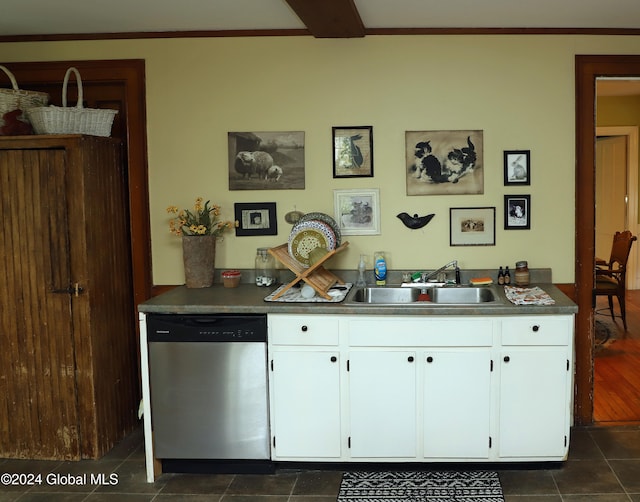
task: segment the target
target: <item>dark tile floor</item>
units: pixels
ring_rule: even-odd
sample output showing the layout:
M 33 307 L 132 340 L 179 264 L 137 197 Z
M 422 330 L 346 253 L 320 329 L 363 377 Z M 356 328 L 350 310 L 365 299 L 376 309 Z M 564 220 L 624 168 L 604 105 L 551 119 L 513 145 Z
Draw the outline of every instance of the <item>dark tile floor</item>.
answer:
M 226 502 L 324 502 L 335 501 L 342 473 L 329 470 L 303 470 L 283 469 L 272 475 L 204 475 L 164 474 L 153 484 L 146 483 L 141 431 L 135 431 L 100 461 L 62 462 L 0 459 L 0 475 L 4 473 L 42 474 L 42 484 L 32 486 L 0 486 L 0 502 L 16 501 L 25 502 L 80 502 L 141 502 L 145 501 Z M 640 502 L 640 426 L 607 428 L 577 428 L 573 430 L 569 461 L 563 464 L 546 465 L 536 469 L 531 466 L 496 465 L 507 502 L 580 502 L 584 501 L 607 502 Z M 104 475 L 104 483 L 91 483 L 90 475 Z M 76 480 L 75 484 L 60 484 L 67 480 Z

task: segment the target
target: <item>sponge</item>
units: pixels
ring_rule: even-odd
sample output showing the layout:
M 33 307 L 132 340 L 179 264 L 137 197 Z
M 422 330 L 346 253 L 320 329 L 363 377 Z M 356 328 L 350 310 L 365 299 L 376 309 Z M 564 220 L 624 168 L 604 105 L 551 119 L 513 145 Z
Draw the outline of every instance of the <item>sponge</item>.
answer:
M 491 277 L 477 277 L 479 278 L 474 278 L 470 279 L 471 286 L 472 285 L 489 285 L 493 283 L 493 281 Z

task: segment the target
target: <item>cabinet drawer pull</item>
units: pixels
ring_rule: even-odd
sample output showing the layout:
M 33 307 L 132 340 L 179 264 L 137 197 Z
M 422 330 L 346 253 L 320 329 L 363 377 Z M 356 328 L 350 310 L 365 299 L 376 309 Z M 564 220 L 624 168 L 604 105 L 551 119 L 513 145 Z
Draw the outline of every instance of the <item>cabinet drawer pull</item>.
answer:
M 407 360 L 409 361 L 407 362 L 411 362 L 410 363 L 414 361 L 414 357 L 413 356 L 409 356 Z
M 335 362 L 333 363 L 337 362 L 337 357 L 335 356 L 333 356 L 330 358 L 331 362 Z
M 540 330 L 540 326 L 539 325 L 536 325 L 532 326 L 532 331 L 534 332 L 538 332 Z
M 428 356 L 426 360 L 427 363 L 431 363 L 433 362 L 433 358 L 432 356 Z
M 308 331 L 308 327 L 307 325 L 303 325 L 302 327 L 301 325 L 301 330 L 302 332 L 306 332 Z
M 508 363 L 510 361 L 510 357 L 509 356 L 505 356 L 503 360 L 504 360 L 504 362 Z

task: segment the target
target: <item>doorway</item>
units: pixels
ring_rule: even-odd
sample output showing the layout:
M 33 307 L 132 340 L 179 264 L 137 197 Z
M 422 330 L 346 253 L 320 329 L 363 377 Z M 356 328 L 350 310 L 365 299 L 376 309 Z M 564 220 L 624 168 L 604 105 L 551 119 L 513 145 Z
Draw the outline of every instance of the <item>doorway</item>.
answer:
M 595 308 L 594 373 L 594 407 L 593 420 L 599 427 L 640 422 L 640 368 L 637 364 L 640 353 L 640 318 L 637 314 L 640 298 L 638 289 L 637 270 L 638 245 L 631 247 L 627 272 L 627 293 L 626 297 L 628 330 L 624 331 L 620 318 L 611 319 L 606 297 L 597 297 Z M 614 232 L 626 229 L 638 236 L 638 126 L 621 127 L 596 127 L 596 219 L 595 228 L 596 256 L 602 259 L 608 259 Z M 627 82 L 609 82 L 603 96 L 599 80 L 597 91 L 598 101 L 596 116 L 606 116 L 609 108 L 615 108 L 617 103 L 624 102 L 623 94 L 630 97 L 640 90 L 640 82 L 632 86 Z M 613 107 L 607 105 L 607 98 L 615 96 Z M 616 301 L 615 314 L 619 313 Z
M 594 355 L 594 300 L 593 295 L 595 255 L 595 198 L 596 82 L 598 78 L 609 77 L 636 78 L 640 76 L 640 56 L 613 56 L 585 55 L 575 57 L 576 105 L 576 236 L 575 254 L 576 258 L 574 298 L 580 308 L 576 317 L 576 332 L 575 341 L 576 363 L 575 425 L 588 425 L 593 423 Z

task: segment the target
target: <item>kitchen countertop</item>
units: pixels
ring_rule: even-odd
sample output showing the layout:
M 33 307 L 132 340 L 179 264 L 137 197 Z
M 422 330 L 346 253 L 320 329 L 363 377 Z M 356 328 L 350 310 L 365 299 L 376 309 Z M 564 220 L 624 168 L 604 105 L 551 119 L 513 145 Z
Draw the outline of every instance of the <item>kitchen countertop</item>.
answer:
M 350 294 L 342 303 L 283 303 L 265 302 L 264 298 L 277 288 L 258 287 L 253 284 L 242 283 L 238 288 L 228 288 L 215 284 L 210 288 L 191 289 L 180 286 L 140 304 L 138 310 L 143 313 L 180 314 L 204 314 L 235 313 L 239 314 L 258 313 L 316 314 L 415 315 L 433 316 L 440 315 L 543 315 L 573 314 L 578 311 L 578 307 L 554 285 L 549 283 L 532 284 L 531 286 L 538 286 L 548 293 L 555 301 L 555 305 L 513 305 L 505 296 L 502 286 L 494 286 L 501 301 L 495 304 L 461 305 L 432 304 L 423 306 L 402 304 L 389 305 L 371 304 L 358 304 L 349 302 Z

